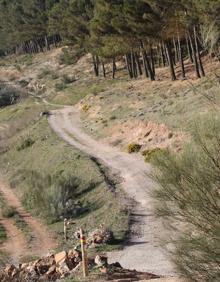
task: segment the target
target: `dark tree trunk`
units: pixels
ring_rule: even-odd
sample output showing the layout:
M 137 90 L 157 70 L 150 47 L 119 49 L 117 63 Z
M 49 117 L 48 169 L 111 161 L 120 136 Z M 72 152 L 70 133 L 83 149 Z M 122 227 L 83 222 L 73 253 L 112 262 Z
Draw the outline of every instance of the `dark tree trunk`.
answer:
M 155 76 L 155 69 L 154 56 L 154 52 L 152 48 L 150 50 L 150 55 L 151 67 L 154 78 Z
M 193 61 L 195 66 L 195 70 L 196 72 L 197 78 L 201 78 L 200 71 L 199 73 L 199 68 L 196 54 L 195 47 L 193 43 L 192 37 L 191 36 L 189 32 L 188 39 L 189 37 L 190 46 L 192 51 Z
M 103 73 L 103 77 L 106 77 L 106 72 L 104 63 L 102 61 L 102 67 Z
M 113 80 L 115 77 L 115 73 L 117 69 L 115 62 L 115 59 L 113 59 L 112 64 L 112 76 Z
M 179 61 L 181 68 L 182 74 L 182 78 L 185 79 L 185 70 L 183 58 L 183 54 L 180 38 L 178 34 L 178 52 L 179 50 L 178 54 L 179 52 L 178 58 L 179 56 Z
M 132 78 L 133 78 L 132 68 L 131 65 L 131 61 L 130 54 L 126 54 L 125 57 L 126 66 L 128 73 L 131 79 Z
M 147 54 L 145 50 L 144 52 L 145 58 L 147 70 L 148 70 L 149 77 L 151 81 L 154 81 L 155 80 L 155 76 L 151 68 L 151 65 Z
M 146 61 L 145 55 L 145 51 L 143 49 L 141 52 L 142 56 L 144 71 L 145 75 L 148 79 L 149 75 L 149 74 Z
M 139 58 L 139 54 L 135 53 L 134 54 L 135 58 L 138 71 L 139 75 L 141 76 L 143 74 L 141 64 Z
M 132 68 L 133 78 L 137 78 L 137 68 L 135 60 L 134 52 L 131 52 L 131 62 Z
M 199 47 L 197 34 L 195 25 L 194 27 L 194 34 L 195 46 L 198 59 L 198 63 L 202 76 L 205 76 L 205 74 L 203 66 L 201 57 Z
M 174 57 L 174 64 L 178 64 L 177 63 L 179 60 L 178 56 L 178 52 L 175 38 L 173 36 L 173 43 L 175 56 Z
M 166 65 L 166 61 L 164 51 L 163 45 L 162 44 L 160 45 L 161 55 L 162 63 L 165 68 Z
M 96 76 L 99 76 L 99 69 L 98 56 L 93 55 L 92 58 L 93 56 L 93 62 L 94 72 Z
M 189 38 L 186 33 L 186 42 L 188 55 L 190 59 L 191 63 L 194 63 L 192 54 L 192 50 L 190 44 Z
M 176 77 L 174 67 L 173 61 L 171 48 L 170 43 L 171 42 L 167 41 L 165 43 L 166 52 L 168 61 L 169 64 L 171 77 L 172 81 L 175 81 L 176 79 Z

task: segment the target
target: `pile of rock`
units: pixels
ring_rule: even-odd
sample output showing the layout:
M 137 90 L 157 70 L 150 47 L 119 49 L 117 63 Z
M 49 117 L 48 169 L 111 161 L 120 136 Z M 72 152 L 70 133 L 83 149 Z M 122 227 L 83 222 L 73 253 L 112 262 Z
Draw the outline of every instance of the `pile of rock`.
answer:
M 71 250 L 68 252 L 63 251 L 54 255 L 47 256 L 33 262 L 21 264 L 17 267 L 13 265 L 8 265 L 4 270 L 0 271 L 0 282 L 39 282 L 54 281 L 59 280 L 68 276 L 75 273 L 79 272 L 78 275 L 81 273 L 82 265 L 82 257 L 80 252 L 76 250 Z M 89 260 L 89 269 L 90 273 L 96 268 L 95 274 L 101 273 L 97 277 L 98 281 L 134 281 L 147 280 L 157 278 L 159 278 L 159 276 L 150 273 L 146 273 L 138 272 L 134 270 L 129 270 L 122 268 L 119 263 L 108 264 L 107 257 L 98 255 L 94 258 Z M 98 268 L 99 272 L 96 272 Z
M 88 234 L 88 243 L 89 245 L 102 244 L 110 243 L 114 239 L 113 232 L 107 228 L 102 225 L 100 225 L 100 227 L 93 231 Z
M 0 282 L 14 282 L 33 281 L 31 282 L 40 281 L 55 281 L 65 277 L 76 271 L 80 268 L 81 264 L 82 257 L 80 252 L 76 250 L 71 250 L 68 252 L 62 251 L 62 252 L 39 259 L 33 262 L 20 264 L 17 268 L 13 265 L 6 266 L 4 270 L 0 272 Z

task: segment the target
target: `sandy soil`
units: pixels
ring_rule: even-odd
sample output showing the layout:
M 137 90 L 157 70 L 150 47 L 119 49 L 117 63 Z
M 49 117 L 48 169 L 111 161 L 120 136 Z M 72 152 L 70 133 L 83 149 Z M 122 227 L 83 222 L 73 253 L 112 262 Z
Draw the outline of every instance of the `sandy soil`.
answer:
M 53 111 L 53 113 L 49 118 L 49 122 L 54 131 L 63 139 L 70 144 L 82 151 L 96 158 L 106 166 L 119 173 L 123 180 L 121 184 L 128 196 L 134 200 L 136 204 L 133 208 L 132 217 L 131 219 L 133 223 L 131 227 L 130 239 L 125 247 L 122 251 L 107 254 L 110 262 L 119 261 L 123 267 L 140 271 L 146 271 L 160 275 L 171 275 L 175 273 L 174 268 L 161 247 L 159 238 L 161 234 L 165 234 L 165 230 L 161 222 L 155 218 L 153 210 L 153 201 L 150 194 L 155 185 L 149 177 L 150 169 L 141 157 L 135 154 L 130 155 L 110 146 L 101 143 L 95 140 L 83 131 L 78 110 L 72 107 L 66 107 L 60 110 Z

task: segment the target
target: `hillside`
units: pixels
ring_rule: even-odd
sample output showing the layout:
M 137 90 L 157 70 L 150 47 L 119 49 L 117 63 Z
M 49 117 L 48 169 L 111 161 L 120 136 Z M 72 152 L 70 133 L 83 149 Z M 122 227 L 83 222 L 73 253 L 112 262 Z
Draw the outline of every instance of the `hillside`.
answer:
M 205 62 L 205 67 L 208 75 L 200 81 L 194 77 L 191 62 L 186 62 L 189 79 L 170 82 L 168 76 L 168 68 L 157 70 L 161 78 L 153 83 L 141 77 L 133 81 L 127 79 L 124 69 L 119 70 L 115 79 L 94 77 L 89 55 L 83 56 L 74 65 L 66 65 L 59 62 L 63 52 L 61 48 L 49 52 L 33 56 L 29 55 L 12 56 L 0 61 L 1 84 L 14 88 L 24 96 L 16 104 L 1 109 L 0 114 L 1 152 L 1 182 L 11 187 L 13 191 L 32 215 L 40 217 L 49 228 L 53 238 L 57 240 L 58 244 L 57 249 L 69 248 L 75 242 L 74 233 L 78 226 L 82 226 L 89 232 L 101 224 L 105 225 L 113 231 L 116 241 L 112 244 L 102 245 L 98 248 L 105 251 L 118 248 L 123 242 L 129 229 L 129 217 L 132 221 L 132 203 L 127 204 L 126 195 L 122 188 L 117 166 L 115 171 L 111 171 L 91 157 L 92 153 L 76 145 L 72 146 L 61 140 L 51 129 L 45 116 L 39 113 L 55 110 L 59 111 L 65 105 L 74 106 L 81 118 L 81 127 L 88 135 L 102 143 L 121 151 L 127 152 L 129 145 L 134 144 L 142 145 L 138 158 L 144 160 L 140 153 L 145 151 L 152 152 L 155 148 L 168 149 L 174 152 L 181 152 L 183 145 L 190 139 L 193 122 L 202 116 L 213 111 L 213 104 L 218 106 L 219 100 L 219 86 L 214 74 L 218 69 L 218 63 L 212 62 L 207 58 Z M 71 189 L 70 196 L 75 206 L 74 215 L 69 216 L 75 222 L 70 227 L 70 238 L 66 244 L 62 238 L 63 215 L 61 211 L 52 210 L 47 204 L 43 203 L 43 198 L 53 202 L 58 195 L 59 185 L 69 185 Z M 35 231 L 27 222 L 27 226 L 17 226 L 24 234 L 25 239 L 31 247 L 35 243 L 27 238 Z M 106 151 L 105 159 L 113 159 L 111 151 Z M 70 134 L 79 142 L 80 138 L 74 131 Z M 12 214 L 11 220 L 16 223 L 16 218 Z M 27 251 L 23 260 L 30 256 Z M 31 255 L 45 254 L 41 251 Z M 131 228 L 132 232 L 142 232 Z M 39 192 L 43 197 L 36 197 Z M 133 162 L 134 169 L 138 166 Z M 160 272 L 157 268 L 151 270 Z M 51 176 L 54 181 L 47 178 Z M 19 216 L 24 216 L 18 211 Z M 121 65 L 120 60 L 117 65 Z M 113 163 L 109 166 L 114 167 Z

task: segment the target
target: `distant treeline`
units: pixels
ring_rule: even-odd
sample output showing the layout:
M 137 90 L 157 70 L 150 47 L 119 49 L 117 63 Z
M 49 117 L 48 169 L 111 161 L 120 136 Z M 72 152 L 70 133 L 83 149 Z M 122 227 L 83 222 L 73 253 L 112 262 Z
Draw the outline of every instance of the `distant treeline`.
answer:
M 155 68 L 159 66 L 169 66 L 172 80 L 177 79 L 174 66 L 178 63 L 181 67 L 182 78 L 185 78 L 186 72 L 184 62 L 185 57 L 189 57 L 195 68 L 195 72 L 198 78 L 206 74 L 202 62 L 202 54 L 208 53 L 219 60 L 220 6 L 220 0 L 116 0 L 112 1 L 102 0 L 0 0 L 0 48 L 2 54 L 11 52 L 22 53 L 34 53 L 43 51 L 57 45 L 62 39 L 65 44 L 75 45 L 92 54 L 94 70 L 96 76 L 101 74 L 106 76 L 105 64 L 112 62 L 112 73 L 113 79 L 117 70 L 116 61 L 123 58 L 130 78 L 135 78 L 143 74 L 151 80 L 155 80 L 156 73 Z

